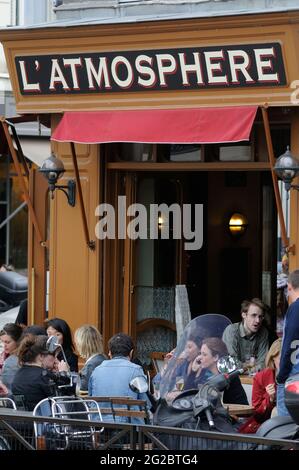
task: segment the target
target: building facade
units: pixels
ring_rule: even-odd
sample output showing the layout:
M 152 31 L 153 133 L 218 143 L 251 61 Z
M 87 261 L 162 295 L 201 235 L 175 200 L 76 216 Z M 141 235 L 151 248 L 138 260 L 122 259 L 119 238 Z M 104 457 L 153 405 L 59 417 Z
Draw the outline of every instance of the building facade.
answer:
M 58 20 L 73 20 L 78 21 L 84 19 L 104 18 L 139 17 L 171 15 L 179 16 L 201 16 L 224 15 L 246 13 L 267 12 L 297 8 L 297 4 L 296 0 L 284 0 L 284 3 L 277 0 L 171 0 L 95 0 L 91 1 L 87 0 L 59 0 L 53 2 L 55 12 Z
M 51 123 L 52 151 L 63 160 L 67 171 L 60 181 L 66 183 L 75 178 L 78 191 L 74 154 L 78 162 L 84 207 L 87 218 L 87 233 L 82 222 L 82 207 L 78 200 L 73 208 L 62 193 L 56 190 L 48 212 L 47 188 L 37 171 L 31 173 L 31 196 L 42 233 L 42 244 L 31 224 L 29 261 L 31 271 L 30 304 L 33 321 L 42 322 L 45 316 L 46 271 L 50 266 L 50 302 L 49 315 L 63 317 L 75 328 L 83 323 L 95 323 L 103 332 L 105 339 L 121 329 L 137 337 L 142 357 L 151 350 L 168 350 L 174 341 L 174 292 L 177 285 L 187 285 L 192 316 L 214 312 L 227 314 L 233 321 L 238 320 L 240 303 L 244 298 L 261 297 L 272 306 L 271 319 L 273 326 L 276 318 L 277 193 L 273 189 L 273 158 L 280 156 L 289 144 L 295 156 L 299 151 L 298 131 L 299 121 L 295 84 L 299 70 L 298 44 L 299 14 L 291 5 L 289 10 L 267 12 L 206 15 L 180 18 L 173 16 L 139 18 L 135 17 L 59 22 L 44 26 L 0 31 L 0 37 L 5 51 L 18 113 L 35 114 Z M 147 208 L 154 204 L 203 206 L 199 248 L 186 251 L 183 238 L 149 238 L 147 233 L 135 240 L 127 236 L 98 237 L 102 203 L 111 204 L 119 221 L 123 202 L 125 211 L 135 203 Z M 298 241 L 297 192 L 292 190 L 290 238 L 286 244 L 293 247 L 289 254 L 291 269 L 298 265 L 295 246 Z M 229 142 L 220 132 L 231 121 L 229 132 L 238 127 L 252 109 L 256 111 L 248 128 L 249 134 L 245 143 L 238 132 Z M 244 214 L 246 221 L 242 236 L 233 237 L 229 229 L 229 221 L 233 213 Z M 85 2 L 65 2 L 56 9 L 56 14 L 79 9 Z M 201 138 L 190 138 L 192 122 L 204 130 Z M 204 7 L 237 2 L 191 2 Z M 134 2 L 135 8 L 157 2 Z M 123 2 L 114 2 L 114 8 L 124 8 Z M 163 232 L 163 216 L 157 229 Z M 275 6 L 275 2 L 262 2 L 266 6 Z
M 11 264 L 19 271 L 27 274 L 27 247 L 28 217 L 26 205 L 23 200 L 22 191 L 16 173 L 9 156 L 2 155 L 0 167 L 0 264 Z M 33 0 L 0 0 L 0 27 L 32 24 L 50 21 L 55 18 L 53 7 L 48 1 L 44 0 L 39 1 Z M 34 162 L 41 164 L 40 155 L 50 152 L 49 138 L 50 134 L 49 130 L 35 122 L 36 123 L 25 123 L 16 126 L 25 155 L 30 154 Z M 11 117 L 16 115 L 16 108 L 2 46 L 0 46 L 0 115 Z

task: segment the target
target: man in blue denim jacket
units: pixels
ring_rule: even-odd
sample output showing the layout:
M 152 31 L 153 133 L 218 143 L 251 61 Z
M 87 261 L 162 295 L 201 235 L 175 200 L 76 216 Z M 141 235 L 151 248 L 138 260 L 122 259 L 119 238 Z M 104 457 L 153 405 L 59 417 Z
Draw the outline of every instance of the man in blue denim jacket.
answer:
M 129 383 L 136 377 L 143 376 L 146 380 L 146 377 L 141 366 L 131 362 L 134 349 L 134 344 L 131 337 L 123 333 L 118 333 L 109 339 L 108 343 L 109 353 L 108 353 L 110 360 L 104 360 L 93 372 L 89 380 L 88 388 L 90 396 L 121 397 L 130 397 L 135 399 L 146 400 L 150 410 L 150 403 L 145 393 L 137 393 L 131 390 Z M 135 424 L 145 423 L 141 418 L 134 418 L 130 421 Z M 118 417 L 117 421 L 128 422 L 128 418 L 124 417 Z M 104 420 L 110 420 L 113 418 L 107 415 Z M 109 406 L 103 402 L 99 407 Z

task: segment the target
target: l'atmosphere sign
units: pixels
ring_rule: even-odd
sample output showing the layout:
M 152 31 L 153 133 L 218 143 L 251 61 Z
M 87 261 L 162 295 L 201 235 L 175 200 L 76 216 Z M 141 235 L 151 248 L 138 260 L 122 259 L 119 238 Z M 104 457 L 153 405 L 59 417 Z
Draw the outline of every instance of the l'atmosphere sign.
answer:
M 185 48 L 136 51 L 87 53 L 23 56 L 16 56 L 15 61 L 21 95 L 81 94 L 123 92 L 132 92 L 158 90 L 208 89 L 218 88 L 272 86 L 281 86 L 286 85 L 286 76 L 280 43 L 266 43 L 260 44 Z

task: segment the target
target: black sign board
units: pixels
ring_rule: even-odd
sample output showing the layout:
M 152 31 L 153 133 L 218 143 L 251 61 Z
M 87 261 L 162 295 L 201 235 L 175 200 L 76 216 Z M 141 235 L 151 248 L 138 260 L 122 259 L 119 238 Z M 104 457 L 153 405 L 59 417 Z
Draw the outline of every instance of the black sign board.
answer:
M 265 44 L 234 45 L 137 51 L 88 53 L 28 56 L 16 56 L 15 60 L 21 95 L 36 95 L 130 92 L 158 90 L 208 89 L 219 88 L 272 86 L 281 86 L 286 85 L 286 76 L 280 43 L 263 43 Z

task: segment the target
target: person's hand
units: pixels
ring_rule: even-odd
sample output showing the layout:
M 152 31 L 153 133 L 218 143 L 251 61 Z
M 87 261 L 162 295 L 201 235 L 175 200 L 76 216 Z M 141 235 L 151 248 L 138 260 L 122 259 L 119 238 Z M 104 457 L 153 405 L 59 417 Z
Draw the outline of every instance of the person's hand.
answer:
M 167 353 L 164 358 L 164 361 L 168 363 L 172 358 L 174 354 L 175 350 L 174 348 L 173 350 Z
M 196 357 L 192 363 L 191 370 L 192 368 L 192 371 L 197 373 L 202 370 L 201 362 L 200 359 L 200 355 Z
M 53 370 L 54 372 L 58 372 L 59 371 L 58 366 L 60 362 L 57 358 L 55 358 L 53 366 Z
M 67 372 L 69 371 L 69 367 L 67 363 L 65 361 L 61 360 L 62 361 L 57 361 L 57 370 L 60 372 Z
M 275 387 L 274 383 L 270 384 L 266 386 L 266 391 L 270 398 L 271 403 L 273 403 L 275 401 L 276 393 Z
M 175 349 L 174 349 L 166 354 L 165 355 L 163 361 L 163 365 L 160 371 L 161 377 L 163 376 L 167 368 L 169 362 L 172 358 L 174 355 Z
M 164 397 L 167 403 L 170 404 L 171 404 L 174 399 L 181 393 L 182 393 L 181 391 L 177 390 L 169 392 L 164 396 L 166 397 Z
M 0 395 L 4 396 L 8 395 L 8 390 L 6 386 L 1 382 L 0 383 Z

